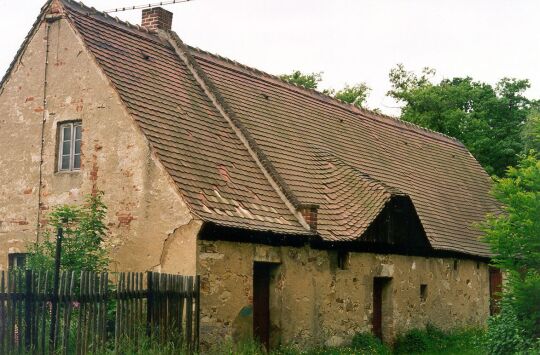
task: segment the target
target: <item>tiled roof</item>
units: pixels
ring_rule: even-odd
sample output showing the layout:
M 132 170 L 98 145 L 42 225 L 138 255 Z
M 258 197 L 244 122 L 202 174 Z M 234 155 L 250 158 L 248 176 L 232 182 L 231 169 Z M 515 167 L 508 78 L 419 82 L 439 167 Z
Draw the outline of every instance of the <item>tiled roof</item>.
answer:
M 166 169 L 179 187 L 191 209 L 202 219 L 229 226 L 261 230 L 269 230 L 281 233 L 308 234 L 270 185 L 266 181 L 264 175 L 251 158 L 243 144 L 197 84 L 182 61 L 178 58 L 173 49 L 157 36 L 119 24 L 114 19 L 98 14 L 87 16 L 89 9 L 70 2 L 66 4 L 69 16 L 82 36 L 85 43 L 114 85 L 127 108 L 149 140 Z
M 488 247 L 478 240 L 480 233 L 473 225 L 497 207 L 489 194 L 490 178 L 462 144 L 453 139 L 392 118 L 347 105 L 319 93 L 289 85 L 272 76 L 218 56 L 172 41 L 175 35 L 161 36 L 122 22 L 78 4 L 63 0 L 68 16 L 120 95 L 128 110 L 138 123 L 182 193 L 193 212 L 202 219 L 221 225 L 291 234 L 311 234 L 291 208 L 303 204 L 319 205 L 317 234 L 326 241 L 348 241 L 358 239 L 393 196 L 407 195 L 413 203 L 432 247 L 436 249 L 485 256 L 489 255 Z M 188 53 L 187 60 L 179 54 L 176 44 Z

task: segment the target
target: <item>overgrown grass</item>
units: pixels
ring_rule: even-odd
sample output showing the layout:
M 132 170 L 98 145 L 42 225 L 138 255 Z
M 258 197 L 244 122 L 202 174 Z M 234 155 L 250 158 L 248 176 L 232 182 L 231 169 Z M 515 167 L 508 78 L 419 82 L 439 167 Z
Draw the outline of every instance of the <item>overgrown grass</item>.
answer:
M 415 329 L 399 336 L 393 349 L 382 343 L 375 337 L 369 333 L 361 333 L 354 336 L 350 346 L 335 348 L 322 347 L 313 349 L 301 350 L 290 347 L 284 347 L 270 351 L 271 355 L 335 355 L 360 354 L 389 355 L 393 354 L 430 355 L 449 355 L 453 354 L 460 355 L 483 355 L 487 353 L 484 347 L 484 331 L 473 329 L 457 330 L 450 332 L 444 332 L 432 326 L 428 326 L 425 330 Z M 258 343 L 251 342 L 234 345 L 230 343 L 218 345 L 209 351 L 211 355 L 231 354 L 246 355 L 260 355 L 267 354 Z
M 484 347 L 484 331 L 473 329 L 458 330 L 447 333 L 440 330 L 432 326 L 428 326 L 425 330 L 421 330 L 415 329 L 399 336 L 396 340 L 394 347 L 394 354 L 424 354 L 422 355 L 461 354 L 465 355 L 472 354 L 479 355 L 487 353 Z
M 444 332 L 432 326 L 422 330 L 414 329 L 398 336 L 393 349 L 382 343 L 375 337 L 369 333 L 359 333 L 354 336 L 349 346 L 333 348 L 323 347 L 308 349 L 299 349 L 292 347 L 282 347 L 271 351 L 270 355 L 361 355 L 368 354 L 381 355 L 402 354 L 413 355 L 487 355 L 487 349 L 484 345 L 486 337 L 483 331 L 473 329 Z M 141 333 L 136 344 L 132 339 L 122 339 L 115 350 L 114 342 L 109 343 L 105 349 L 93 353 L 101 355 L 111 355 L 115 354 L 128 355 L 142 354 L 147 355 L 183 355 L 189 353 L 186 349 L 178 346 L 173 342 L 163 344 L 156 339 L 152 339 Z M 200 353 L 202 354 L 215 355 L 268 355 L 261 345 L 255 342 L 244 342 L 237 344 L 226 342 Z M 532 350 L 529 354 L 536 354 Z

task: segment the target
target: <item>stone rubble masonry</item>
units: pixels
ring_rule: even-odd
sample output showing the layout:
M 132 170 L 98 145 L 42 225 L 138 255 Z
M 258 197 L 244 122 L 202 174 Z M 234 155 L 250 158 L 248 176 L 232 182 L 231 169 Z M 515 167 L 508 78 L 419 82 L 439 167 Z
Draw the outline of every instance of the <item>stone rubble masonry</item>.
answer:
M 28 243 L 35 241 L 38 211 L 38 197 L 41 125 L 43 113 L 45 109 L 43 171 L 41 195 L 41 222 L 46 223 L 47 212 L 58 204 L 81 204 L 83 197 L 96 189 L 105 191 L 104 202 L 109 207 L 107 224 L 110 230 L 110 237 L 106 242 L 113 260 L 111 270 L 174 270 L 179 273 L 195 274 L 196 235 L 201 222 L 193 219 L 177 188 L 154 155 L 146 139 L 132 118 L 128 114 L 109 82 L 66 20 L 62 19 L 50 24 L 47 107 L 43 107 L 43 94 L 46 40 L 46 22 L 42 24 L 29 43 L 20 61 L 13 71 L 0 95 L 0 222 L 0 271 L 7 268 L 8 253 L 25 251 Z M 82 169 L 77 173 L 56 172 L 57 133 L 60 122 L 81 120 L 83 128 L 82 141 Z M 182 258 L 170 257 L 177 251 Z
M 344 270 L 337 268 L 337 251 L 317 250 L 306 247 L 280 247 L 220 241 L 199 241 L 198 272 L 201 276 L 202 307 L 201 322 L 201 338 L 204 346 L 209 346 L 209 342 L 228 339 L 239 340 L 252 337 L 253 271 L 254 261 L 275 263 L 270 288 L 271 345 L 287 344 L 302 347 L 349 342 L 354 334 L 371 330 L 373 279 L 378 276 L 391 278 L 388 289 L 383 296 L 383 334 L 385 341 L 392 342 L 396 334 L 415 327 L 425 327 L 429 322 L 443 329 L 458 327 L 484 326 L 489 314 L 488 279 L 488 267 L 486 263 L 469 260 L 458 260 L 458 270 L 454 270 L 454 259 L 350 252 L 348 269 Z M 427 285 L 427 298 L 421 301 L 420 289 L 421 283 Z

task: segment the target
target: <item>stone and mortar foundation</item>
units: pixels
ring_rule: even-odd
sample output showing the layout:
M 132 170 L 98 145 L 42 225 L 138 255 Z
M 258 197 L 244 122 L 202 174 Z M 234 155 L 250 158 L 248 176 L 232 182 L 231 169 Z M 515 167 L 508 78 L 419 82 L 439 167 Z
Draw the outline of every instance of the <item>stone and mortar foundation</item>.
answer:
M 488 268 L 486 263 L 471 260 L 362 253 L 350 253 L 344 270 L 338 268 L 336 251 L 316 250 L 309 247 L 279 247 L 219 241 L 199 241 L 198 272 L 201 276 L 202 298 L 201 333 L 203 345 L 229 339 L 236 341 L 252 338 L 253 334 L 253 262 L 267 262 L 275 264 L 270 286 L 270 298 L 271 346 L 283 344 L 305 347 L 325 344 L 338 345 L 347 343 L 355 333 L 371 331 L 373 303 L 373 280 L 376 276 L 389 278 L 388 286 L 383 295 L 383 335 L 385 341 L 392 342 L 396 335 L 411 328 L 423 328 L 429 323 L 444 329 L 484 325 L 489 314 L 489 299 Z M 420 289 L 422 284 L 427 285 L 425 301 L 421 299 Z

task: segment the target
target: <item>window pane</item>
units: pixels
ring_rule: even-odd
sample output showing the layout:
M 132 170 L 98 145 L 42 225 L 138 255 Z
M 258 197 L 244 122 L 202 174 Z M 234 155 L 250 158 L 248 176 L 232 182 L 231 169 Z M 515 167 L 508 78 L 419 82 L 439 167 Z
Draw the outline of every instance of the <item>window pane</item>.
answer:
M 65 123 L 60 126 L 61 140 L 58 144 L 58 150 L 59 158 L 58 169 L 64 171 L 76 170 L 80 169 L 81 163 L 82 126 L 80 122 Z
M 74 164 L 73 169 L 80 169 L 81 159 L 80 160 L 80 155 L 74 155 Z
M 68 155 L 64 155 L 63 157 L 62 155 L 61 168 L 63 170 L 69 170 L 70 166 L 70 156 Z
M 71 125 L 65 125 L 63 129 L 63 140 L 66 141 L 70 141 L 71 139 Z
M 69 155 L 71 150 L 71 146 L 70 141 L 64 141 L 62 145 L 62 155 Z
M 82 134 L 81 130 L 81 126 L 80 125 L 76 125 L 75 128 L 75 139 L 76 139 L 80 140 L 81 138 L 81 134 Z

